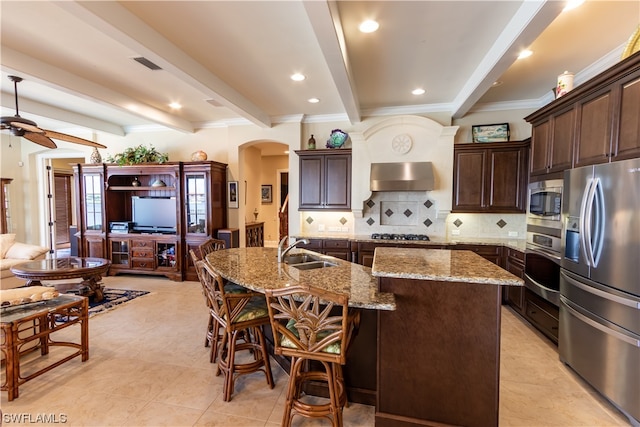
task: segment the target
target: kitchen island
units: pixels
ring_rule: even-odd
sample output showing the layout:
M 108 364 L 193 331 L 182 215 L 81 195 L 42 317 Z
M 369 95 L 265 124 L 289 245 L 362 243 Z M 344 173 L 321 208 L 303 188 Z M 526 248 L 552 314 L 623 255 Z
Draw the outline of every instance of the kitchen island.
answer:
M 470 251 L 425 249 L 377 248 L 371 273 L 379 279 L 379 291 L 393 293 L 396 299 L 396 311 L 378 313 L 378 321 L 376 426 L 458 425 L 471 426 L 498 426 L 501 286 L 524 286 L 522 280 Z
M 306 270 L 278 262 L 276 248 L 234 248 L 207 254 L 207 260 L 218 274 L 230 281 L 259 292 L 300 284 L 350 294 L 349 305 L 364 309 L 360 330 L 351 348 L 345 372 L 348 391 L 350 377 L 363 376 L 350 373 L 350 369 L 364 369 L 373 360 L 373 368 L 367 372 L 374 380 L 369 388 L 376 400 L 376 426 L 423 425 L 425 421 L 462 425 L 497 425 L 498 415 L 500 311 L 500 285 L 523 286 L 523 281 L 472 252 L 426 249 L 380 248 L 376 249 L 373 269 L 309 251 L 297 249 L 289 255 L 311 253 L 336 265 L 331 267 Z M 374 340 L 363 339 L 373 332 Z

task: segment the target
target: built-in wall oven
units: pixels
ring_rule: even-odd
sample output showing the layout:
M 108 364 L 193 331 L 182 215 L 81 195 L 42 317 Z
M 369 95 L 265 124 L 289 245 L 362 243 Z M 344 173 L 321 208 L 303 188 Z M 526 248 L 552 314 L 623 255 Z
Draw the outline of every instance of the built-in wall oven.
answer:
M 530 183 L 528 189 L 527 224 L 527 241 L 525 263 L 525 286 L 533 292 L 558 307 L 559 302 L 562 223 L 561 219 L 563 180 L 548 180 Z

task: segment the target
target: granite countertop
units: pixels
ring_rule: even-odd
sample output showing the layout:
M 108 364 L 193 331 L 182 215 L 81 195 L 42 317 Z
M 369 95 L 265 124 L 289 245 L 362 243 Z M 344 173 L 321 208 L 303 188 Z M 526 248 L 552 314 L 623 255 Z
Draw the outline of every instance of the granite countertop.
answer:
M 526 239 L 502 238 L 462 237 L 446 237 L 430 236 L 430 241 L 404 240 L 390 240 L 372 239 L 370 235 L 359 235 L 340 233 L 330 234 L 332 233 L 312 234 L 301 233 L 291 237 L 299 238 L 337 240 L 348 240 L 356 242 L 366 242 L 391 243 L 399 245 L 405 244 L 430 246 L 435 245 L 444 245 L 451 246 L 459 244 L 482 245 L 488 245 L 509 247 L 524 252 L 526 248 Z
M 207 259 L 217 273 L 227 280 L 252 290 L 262 292 L 266 289 L 277 289 L 289 286 L 301 285 L 320 288 L 336 292 L 349 294 L 349 306 L 368 309 L 387 310 L 395 310 L 395 298 L 393 294 L 378 292 L 377 279 L 372 276 L 370 268 L 357 264 L 303 249 L 294 249 L 289 254 L 309 253 L 320 259 L 324 259 L 338 265 L 332 267 L 307 270 L 301 270 L 284 263 L 277 263 L 277 248 L 252 247 L 250 248 L 234 248 L 213 252 L 207 255 Z
M 480 256 L 470 251 L 434 249 L 412 249 L 381 247 L 376 249 L 372 269 L 372 274 L 377 277 L 386 277 L 458 282 L 477 283 L 495 285 L 501 285 L 524 286 L 524 281 Z

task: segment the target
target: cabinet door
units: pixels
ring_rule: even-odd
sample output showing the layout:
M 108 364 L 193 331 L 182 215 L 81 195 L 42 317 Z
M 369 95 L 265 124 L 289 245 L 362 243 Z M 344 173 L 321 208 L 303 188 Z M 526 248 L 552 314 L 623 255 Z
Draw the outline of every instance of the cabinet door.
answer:
M 488 194 L 487 206 L 491 212 L 511 212 L 524 213 L 526 210 L 525 202 L 526 198 L 526 191 L 525 189 L 527 180 L 526 175 L 527 150 L 524 147 L 519 149 L 493 149 L 489 151 L 489 159 Z
M 620 113 L 617 143 L 613 151 L 613 160 L 619 160 L 640 157 L 640 72 L 635 72 L 629 80 L 621 84 L 620 91 Z
M 588 165 L 609 162 L 609 157 L 611 144 L 612 96 L 611 91 L 608 89 L 578 103 L 578 117 L 579 129 L 576 141 L 576 156 L 575 167 L 579 167 Z
M 546 121 L 534 126 L 532 131 L 531 152 L 531 164 L 530 173 L 532 176 L 543 175 L 547 173 L 550 141 L 550 121 Z
M 485 183 L 487 156 L 487 151 L 483 149 L 473 150 L 455 151 L 454 156 L 454 203 L 453 210 L 459 212 L 477 212 L 485 209 Z
M 191 235 L 208 235 L 209 227 L 208 220 L 209 216 L 207 199 L 208 187 L 208 177 L 206 173 L 185 173 L 184 178 L 185 192 L 184 197 L 186 234 Z
M 351 155 L 329 155 L 324 158 L 324 209 L 350 209 L 351 195 Z
M 575 110 L 572 108 L 553 116 L 552 122 L 553 124 L 550 145 L 550 155 L 548 159 L 548 167 L 547 172 L 551 173 L 563 171 L 572 167 L 572 160 L 575 130 Z
M 323 163 L 323 156 L 308 156 L 300 157 L 300 209 L 319 209 L 323 207 L 323 200 L 322 196 L 324 192 L 323 173 L 324 161 Z

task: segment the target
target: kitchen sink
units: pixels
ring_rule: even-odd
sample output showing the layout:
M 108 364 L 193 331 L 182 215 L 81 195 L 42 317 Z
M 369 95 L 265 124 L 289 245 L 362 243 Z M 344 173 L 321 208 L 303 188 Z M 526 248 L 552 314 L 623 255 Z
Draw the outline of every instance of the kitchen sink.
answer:
M 316 260 L 295 264 L 290 264 L 290 266 L 296 268 L 300 270 L 308 270 L 322 268 L 326 268 L 336 266 L 337 264 L 326 261 L 321 261 Z
M 295 255 L 285 256 L 283 261 L 287 264 L 298 264 L 321 261 L 316 257 L 314 257 L 308 254 L 297 254 Z

